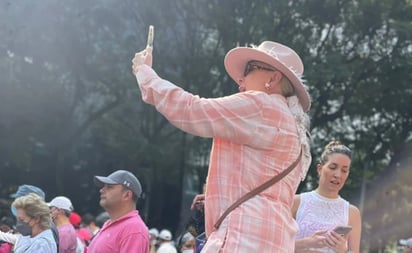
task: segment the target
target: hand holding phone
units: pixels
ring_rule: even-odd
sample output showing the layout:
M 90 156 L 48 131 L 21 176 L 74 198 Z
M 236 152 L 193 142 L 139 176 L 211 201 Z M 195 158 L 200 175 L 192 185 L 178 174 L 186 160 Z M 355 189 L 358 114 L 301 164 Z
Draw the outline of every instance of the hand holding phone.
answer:
M 334 228 L 333 231 L 343 236 L 347 235 L 352 229 L 352 227 L 350 226 L 338 226 Z

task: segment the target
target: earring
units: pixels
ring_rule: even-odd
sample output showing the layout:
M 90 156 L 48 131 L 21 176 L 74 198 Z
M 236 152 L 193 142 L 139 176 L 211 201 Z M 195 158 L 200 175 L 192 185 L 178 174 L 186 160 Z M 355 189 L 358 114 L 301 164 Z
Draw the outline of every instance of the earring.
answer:
M 272 86 L 268 83 L 265 83 L 264 87 L 266 88 L 264 89 L 268 89 Z

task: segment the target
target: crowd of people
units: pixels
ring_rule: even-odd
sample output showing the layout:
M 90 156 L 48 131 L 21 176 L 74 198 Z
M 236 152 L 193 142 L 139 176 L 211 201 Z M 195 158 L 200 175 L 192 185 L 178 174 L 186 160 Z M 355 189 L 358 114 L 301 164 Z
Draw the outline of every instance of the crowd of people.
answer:
M 147 228 L 136 209 L 136 204 L 141 192 L 141 185 L 137 178 L 129 171 L 119 170 L 107 176 L 95 176 L 94 180 L 96 185 L 100 188 L 100 205 L 106 210 L 96 217 L 89 213 L 80 216 L 74 209 L 71 200 L 65 196 L 56 196 L 49 202 L 45 202 L 45 192 L 37 186 L 29 185 L 20 185 L 16 193 L 11 195 L 14 200 L 11 206 L 12 217 L 5 216 L 1 219 L 0 244 L 0 253 L 78 253 L 133 252 L 149 253 L 149 233 Z
M 237 83 L 240 92 L 220 98 L 201 98 L 158 76 L 152 68 L 153 48 L 148 47 L 134 56 L 132 68 L 140 88 L 143 101 L 152 105 L 174 125 L 187 133 L 213 139 L 205 192 L 195 197 L 192 208 L 201 211 L 205 240 L 201 248 L 195 246 L 197 233 L 186 231 L 174 238 L 170 230 L 153 228 L 149 230 L 135 208 L 142 191 L 141 183 L 130 171 L 118 170 L 107 176 L 94 176 L 94 182 L 100 189 L 100 205 L 105 210 L 103 223 L 89 213 L 81 216 L 75 212 L 68 196 L 57 196 L 46 204 L 44 192 L 38 186 L 22 185 L 14 195 L 11 209 L 16 221 L 5 216 L 1 221 L 0 239 L 4 242 L 0 248 L 0 252 L 86 253 L 178 253 L 201 252 L 205 253 L 244 252 L 351 252 L 360 253 L 361 219 L 359 209 L 339 195 L 350 173 L 352 152 L 348 147 L 336 140 L 327 144 L 316 166 L 320 182 L 315 190 L 296 195 L 297 187 L 305 177 L 311 163 L 309 124 L 308 112 L 311 106 L 311 100 L 303 76 L 304 66 L 298 54 L 292 49 L 278 42 L 266 41 L 258 46 L 248 47 L 236 47 L 227 53 L 224 64 L 229 76 Z M 412 247 L 410 239 L 399 242 L 408 250 Z
M 97 186 L 101 187 L 100 205 L 106 210 L 97 216 L 87 213 L 82 216 L 75 212 L 71 200 L 65 196 L 56 196 L 49 202 L 45 202 L 45 192 L 37 186 L 29 185 L 21 185 L 11 197 L 15 198 L 11 206 L 12 217 L 5 216 L 0 219 L 0 253 L 57 253 L 78 253 L 125 252 L 184 253 L 193 252 L 194 244 L 194 237 L 189 231 L 179 236 L 175 242 L 170 230 L 163 229 L 159 232 L 155 227 L 149 230 L 141 219 L 136 208 L 136 203 L 142 191 L 140 183 L 130 171 L 118 170 L 106 177 L 97 175 L 94 179 Z
M 192 232 L 185 231 L 175 239 L 169 229 L 163 229 L 159 232 L 158 228 L 152 228 L 149 230 L 150 238 L 150 253 L 193 253 L 195 248 L 195 238 Z

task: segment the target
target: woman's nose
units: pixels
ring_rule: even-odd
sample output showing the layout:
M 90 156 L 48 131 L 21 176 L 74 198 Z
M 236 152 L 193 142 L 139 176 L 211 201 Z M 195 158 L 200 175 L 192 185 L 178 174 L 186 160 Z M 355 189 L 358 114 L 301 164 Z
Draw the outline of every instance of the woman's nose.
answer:
M 341 171 L 340 170 L 336 170 L 334 174 L 335 177 L 339 178 L 341 175 Z

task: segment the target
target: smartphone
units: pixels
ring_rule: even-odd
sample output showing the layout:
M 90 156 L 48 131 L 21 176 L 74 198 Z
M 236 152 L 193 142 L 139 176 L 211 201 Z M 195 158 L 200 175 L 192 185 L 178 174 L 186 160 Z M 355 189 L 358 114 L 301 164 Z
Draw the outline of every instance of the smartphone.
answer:
M 147 47 L 153 47 L 154 33 L 154 26 L 152 25 L 149 26 L 148 34 L 147 43 Z
M 350 226 L 338 226 L 334 228 L 333 231 L 339 234 L 344 236 L 348 234 L 352 229 L 352 227 Z

